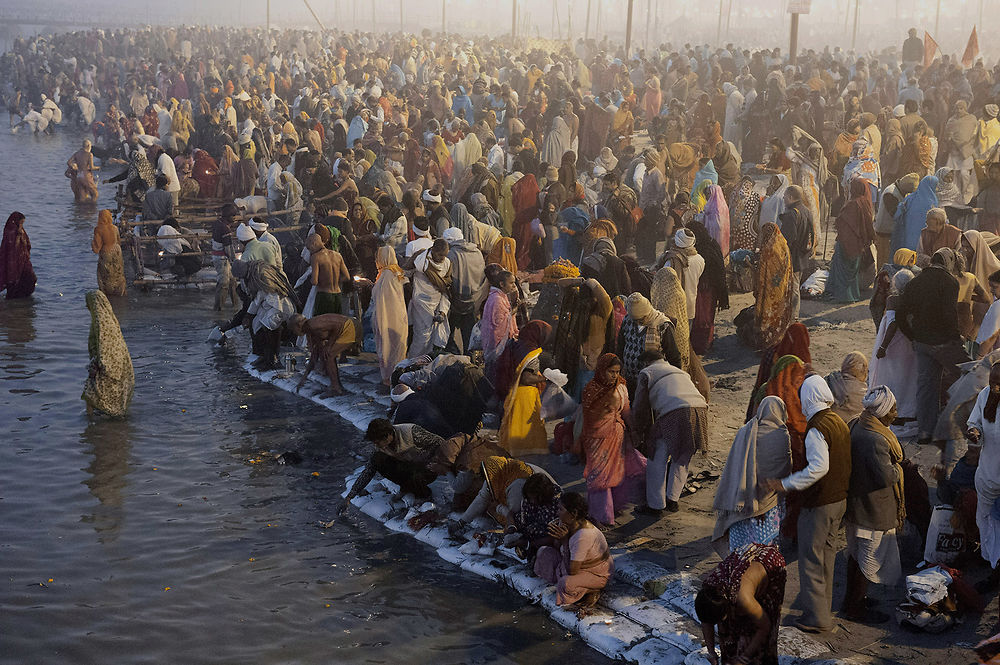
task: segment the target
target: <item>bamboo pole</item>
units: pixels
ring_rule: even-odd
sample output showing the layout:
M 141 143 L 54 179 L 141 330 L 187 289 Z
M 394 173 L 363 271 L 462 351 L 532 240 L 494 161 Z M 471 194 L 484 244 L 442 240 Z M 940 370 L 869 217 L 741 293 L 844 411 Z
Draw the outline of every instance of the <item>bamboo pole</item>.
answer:
M 216 213 L 211 215 L 200 215 L 182 218 L 174 217 L 181 225 L 206 221 L 213 221 L 219 217 Z M 122 223 L 123 226 L 147 226 L 161 224 L 166 220 L 158 219 L 156 220 L 142 220 L 138 222 L 125 220 Z M 290 209 L 274 211 L 270 213 L 264 213 L 269 217 L 278 216 L 284 214 L 298 212 L 303 212 L 300 210 Z M 245 213 L 233 216 L 233 220 L 244 220 L 256 217 L 259 213 Z M 290 228 L 289 227 L 276 227 L 274 228 Z

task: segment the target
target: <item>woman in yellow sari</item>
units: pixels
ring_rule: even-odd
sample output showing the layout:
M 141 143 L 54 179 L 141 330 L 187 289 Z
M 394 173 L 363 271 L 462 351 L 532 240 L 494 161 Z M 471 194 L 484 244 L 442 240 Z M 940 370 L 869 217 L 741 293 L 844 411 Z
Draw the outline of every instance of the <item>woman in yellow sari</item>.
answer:
M 798 285 L 792 273 L 790 254 L 787 244 L 776 223 L 763 224 L 759 238 L 760 246 L 759 271 L 754 291 L 756 301 L 749 316 L 741 312 L 736 321 L 738 335 L 744 343 L 756 349 L 766 349 L 775 345 L 784 335 L 789 326 L 797 317 L 799 302 Z
M 504 404 L 504 414 L 500 429 L 500 444 L 514 456 L 548 452 L 547 434 L 541 416 L 541 399 L 540 386 L 544 385 L 545 379 L 540 372 L 539 359 L 542 349 L 536 348 L 526 354 L 517 366 L 513 375 L 517 378 L 508 391 Z

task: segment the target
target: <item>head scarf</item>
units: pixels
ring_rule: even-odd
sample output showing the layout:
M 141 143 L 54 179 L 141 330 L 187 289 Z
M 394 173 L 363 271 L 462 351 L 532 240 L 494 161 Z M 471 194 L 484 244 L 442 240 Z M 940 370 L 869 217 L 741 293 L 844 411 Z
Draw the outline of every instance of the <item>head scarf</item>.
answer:
M 947 247 L 936 250 L 931 258 L 931 265 L 942 267 L 950 273 L 954 273 L 956 260 L 956 255 L 954 250 L 948 247 Z
M 597 402 L 606 395 L 625 383 L 624 378 L 619 374 L 617 381 L 610 383 L 604 383 L 604 374 L 611 367 L 617 365 L 621 367 L 622 363 L 618 356 L 613 353 L 605 353 L 598 358 L 593 378 L 588 382 L 583 391 L 581 405 L 585 412 L 593 409 Z
M 915 265 L 917 258 L 917 253 L 913 250 L 906 248 L 899 248 L 893 255 L 893 264 L 903 267 L 907 267 Z
M 244 223 L 241 223 L 236 230 L 236 236 L 239 241 L 245 243 L 250 241 L 256 239 L 256 235 L 250 227 Z
M 713 507 L 716 511 L 742 513 L 747 516 L 756 516 L 771 509 L 777 502 L 777 496 L 772 493 L 766 493 L 757 483 L 758 477 L 782 477 L 790 467 L 790 441 L 787 425 L 787 409 L 783 400 L 776 396 L 767 396 L 762 399 L 755 415 L 738 432 L 730 449 L 714 498 Z M 722 535 L 717 527 L 714 539 Z
M 690 363 L 690 332 L 688 323 L 687 300 L 680 279 L 675 270 L 669 266 L 665 266 L 654 274 L 650 289 L 650 300 L 653 307 L 673 321 L 675 325 L 674 330 L 676 344 L 682 360 L 682 365 L 681 369 L 688 370 Z
M 723 256 L 728 256 L 730 243 L 730 223 L 729 208 L 722 189 L 719 185 L 710 185 L 707 190 L 707 200 L 703 213 L 703 222 L 708 231 L 720 246 Z
M 823 410 L 828 409 L 834 404 L 835 400 L 829 386 L 824 378 L 818 374 L 811 374 L 804 380 L 799 391 L 802 411 L 807 420 Z
M 788 177 L 782 173 L 775 176 L 780 182 L 779 186 L 774 193 L 766 197 L 761 206 L 760 219 L 760 227 L 767 223 L 773 223 L 777 224 L 779 215 L 785 211 L 784 193 L 791 184 Z
M 967 270 L 975 275 L 980 286 L 989 294 L 989 276 L 1000 269 L 1000 261 L 989 247 L 981 232 L 977 230 L 969 230 L 964 233 L 964 237 L 972 248 L 974 254 Z
M 657 328 L 668 321 L 668 318 L 663 314 L 655 309 L 647 298 L 640 293 L 636 292 L 628 296 L 625 303 L 628 316 L 641 326 Z
M 859 352 L 854 351 L 846 355 L 842 363 L 841 370 L 842 373 L 851 375 L 860 380 L 866 380 L 868 368 L 868 362 L 866 357 Z
M 475 220 L 469 212 L 464 204 L 456 203 L 452 208 L 450 215 L 452 226 L 460 229 L 465 239 L 473 239 L 475 236 Z
M 385 245 L 378 248 L 375 259 L 375 263 L 380 275 L 387 270 L 395 274 L 400 282 L 406 279 L 404 271 L 398 264 L 396 255 L 393 247 L 389 245 Z
M 684 249 L 693 247 L 696 240 L 693 233 L 686 228 L 679 228 L 674 235 L 674 242 L 677 247 Z
M 886 385 L 881 385 L 870 389 L 863 398 L 862 405 L 877 418 L 881 418 L 887 415 L 896 403 L 896 398 L 890 389 Z
M 949 205 L 964 205 L 963 197 L 958 187 L 954 181 L 954 171 L 946 167 L 941 167 L 935 174 L 938 180 L 935 192 L 937 199 L 937 206 L 942 208 Z
M 916 173 L 910 173 L 901 177 L 897 182 L 897 188 L 902 194 L 906 195 L 911 193 L 918 187 L 920 180 L 920 176 Z

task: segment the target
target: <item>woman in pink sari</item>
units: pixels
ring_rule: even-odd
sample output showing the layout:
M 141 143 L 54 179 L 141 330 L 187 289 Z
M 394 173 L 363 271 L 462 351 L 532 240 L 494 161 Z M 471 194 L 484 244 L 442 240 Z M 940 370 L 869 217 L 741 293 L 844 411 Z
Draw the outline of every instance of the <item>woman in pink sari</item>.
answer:
M 615 354 L 606 353 L 598 359 L 594 377 L 584 389 L 582 398 L 583 426 L 580 447 L 586 458 L 584 474 L 587 486 L 590 517 L 596 522 L 607 525 L 614 524 L 615 513 L 628 503 L 632 503 L 644 493 L 646 459 L 626 439 L 626 424 L 631 422 L 630 405 L 625 381 L 621 376 L 622 361 Z
M 730 214 L 723 190 L 719 185 L 710 185 L 706 192 L 706 204 L 701 215 L 701 220 L 710 234 L 718 243 L 726 260 L 729 256 L 730 242 Z
M 559 606 L 576 604 L 579 616 L 584 616 L 598 601 L 615 569 L 608 545 L 603 533 L 587 520 L 587 502 L 579 493 L 564 493 L 560 500 L 559 519 L 548 524 L 548 531 L 555 544 L 541 547 L 538 551 L 534 565 L 535 574 L 556 586 L 556 601 Z

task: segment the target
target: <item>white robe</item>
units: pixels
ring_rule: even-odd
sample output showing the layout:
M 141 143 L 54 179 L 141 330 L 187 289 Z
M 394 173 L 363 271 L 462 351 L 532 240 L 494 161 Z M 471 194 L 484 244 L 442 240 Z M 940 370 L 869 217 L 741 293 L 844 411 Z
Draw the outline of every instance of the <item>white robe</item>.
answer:
M 440 274 L 447 274 L 450 270 L 450 260 L 446 258 L 439 264 L 432 263 L 428 251 L 417 258 L 415 271 L 413 275 L 413 289 L 407 315 L 413 331 L 408 357 L 412 358 L 429 353 L 436 347 L 446 347 L 451 332 L 447 316 L 450 310 L 450 301 L 448 297 L 435 288 L 426 276 L 425 271 L 431 266 Z M 435 314 L 440 314 L 444 321 L 434 321 Z
M 877 332 L 869 366 L 868 385 L 873 386 L 885 385 L 891 390 L 896 398 L 898 414 L 900 418 L 915 418 L 917 414 L 916 388 L 917 384 L 916 358 L 910 341 L 898 329 L 887 349 L 885 357 L 880 359 L 875 356 L 883 341 L 889 325 L 895 321 L 895 310 L 886 310 L 880 324 Z
M 994 569 L 1000 559 L 1000 521 L 992 516 L 994 502 L 1000 497 L 1000 416 L 991 423 L 985 418 L 984 410 L 991 388 L 988 386 L 980 392 L 967 423 L 969 427 L 974 427 L 981 432 L 980 443 L 982 447 L 979 464 L 975 476 L 975 484 L 978 498 L 976 518 L 980 533 L 981 551 L 983 557 Z

